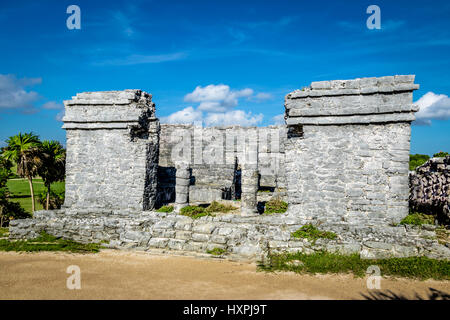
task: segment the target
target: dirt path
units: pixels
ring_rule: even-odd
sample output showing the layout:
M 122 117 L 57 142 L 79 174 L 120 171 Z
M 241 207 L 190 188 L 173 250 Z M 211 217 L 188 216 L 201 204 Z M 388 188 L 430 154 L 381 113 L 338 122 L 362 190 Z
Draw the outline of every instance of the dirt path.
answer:
M 37 253 L 0 253 L 0 299 L 363 299 L 362 294 L 369 294 L 375 292 L 366 288 L 366 279 L 356 278 L 350 275 L 323 275 L 315 276 L 290 273 L 268 273 L 256 271 L 256 265 L 252 264 L 169 255 L 164 256 L 141 253 L 106 250 L 97 254 Z M 385 292 L 389 290 L 413 299 L 416 293 L 423 297 L 428 297 L 431 287 L 450 294 L 450 281 L 418 281 L 406 279 L 381 279 L 381 289 Z M 69 265 L 78 265 L 81 270 L 81 290 L 69 290 L 66 286 L 66 280 L 70 275 L 65 272 Z

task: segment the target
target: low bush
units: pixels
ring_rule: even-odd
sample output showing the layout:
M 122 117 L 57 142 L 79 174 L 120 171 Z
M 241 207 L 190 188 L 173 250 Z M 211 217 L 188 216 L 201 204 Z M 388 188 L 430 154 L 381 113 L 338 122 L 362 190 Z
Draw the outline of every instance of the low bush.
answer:
M 231 211 L 238 209 L 237 208 L 231 205 L 225 204 L 220 203 L 216 201 L 213 201 L 205 210 L 210 213 L 218 212 L 222 212 L 225 213 Z
M 207 212 L 206 212 L 205 208 L 197 206 L 185 206 L 187 207 L 183 207 L 180 211 L 180 214 L 183 215 L 188 216 L 194 219 L 197 219 L 204 216 L 210 216 L 211 214 Z
M 57 192 L 52 190 L 50 191 L 49 206 L 49 210 L 60 209 L 64 202 L 65 194 L 64 190 Z M 40 204 L 41 204 L 43 208 L 46 208 L 47 194 L 47 190 L 45 189 L 37 195 L 37 199 Z
M 328 239 L 334 239 L 338 236 L 336 234 L 332 232 L 319 230 L 317 227 L 311 224 L 306 224 L 296 231 L 292 233 L 291 234 L 292 237 L 297 238 L 305 238 L 312 242 L 314 244 L 317 239 L 323 238 Z
M 217 248 L 217 247 L 211 250 L 207 250 L 207 253 L 212 255 L 216 255 L 217 256 L 222 255 L 226 253 L 226 250 L 221 248 Z
M 0 237 L 7 237 L 9 233 L 9 232 L 8 228 L 6 228 L 0 227 Z
M 433 157 L 445 157 L 449 155 L 450 155 L 448 152 L 445 152 L 441 151 L 439 152 L 434 154 Z
M 170 206 L 168 205 L 164 205 L 166 206 L 163 206 L 156 210 L 158 212 L 164 212 L 169 213 L 173 211 L 174 210 L 174 206 L 170 205 Z
M 411 213 L 403 219 L 400 223 L 401 224 L 406 225 L 404 224 L 413 225 L 417 225 L 417 226 L 425 224 L 434 224 L 434 217 L 431 215 L 427 215 L 422 213 L 414 212 L 415 213 Z
M 271 199 L 265 203 L 264 212 L 264 214 L 283 213 L 287 211 L 288 205 L 287 203 L 279 199 Z

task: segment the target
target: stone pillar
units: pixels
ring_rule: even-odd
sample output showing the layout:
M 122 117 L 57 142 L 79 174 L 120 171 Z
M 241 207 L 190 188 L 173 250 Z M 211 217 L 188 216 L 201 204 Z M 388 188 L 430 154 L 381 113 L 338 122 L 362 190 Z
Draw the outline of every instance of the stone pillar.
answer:
M 331 223 L 340 223 L 344 222 L 361 225 L 385 225 L 398 222 L 408 214 L 408 169 L 410 146 L 410 124 L 415 118 L 414 114 L 418 109 L 412 102 L 412 92 L 420 87 L 414 83 L 414 75 L 402 75 L 374 78 L 313 82 L 310 87 L 294 91 L 285 97 L 286 121 L 288 127 L 285 159 L 289 206 L 288 213 L 297 216 L 308 219 L 317 219 Z
M 158 153 L 159 149 L 159 122 L 155 115 L 155 105 L 152 101 L 152 95 L 139 90 L 126 90 L 122 91 L 88 92 L 78 94 L 69 101 L 64 101 L 65 106 L 64 127 L 67 136 L 66 185 L 65 208 L 84 209 L 94 212 L 113 210 L 131 210 L 136 211 L 149 210 L 154 207 L 156 199 Z
M 179 212 L 180 209 L 189 205 L 189 196 L 190 174 L 190 167 L 188 163 L 181 162 L 176 164 L 176 185 L 175 190 L 176 188 L 175 211 Z
M 253 136 L 254 135 L 249 134 L 244 144 L 243 162 L 241 166 L 241 216 L 253 216 L 258 215 L 257 206 L 257 195 L 259 178 L 258 165 L 258 145 L 257 134 Z

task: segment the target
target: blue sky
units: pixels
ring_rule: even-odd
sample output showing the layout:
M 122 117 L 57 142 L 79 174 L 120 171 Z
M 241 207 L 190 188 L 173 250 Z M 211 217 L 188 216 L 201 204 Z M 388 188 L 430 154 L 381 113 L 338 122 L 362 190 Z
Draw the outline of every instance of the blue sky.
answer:
M 0 141 L 20 131 L 34 131 L 43 139 L 54 139 L 65 142 L 65 134 L 60 122 L 62 102 L 79 92 L 138 88 L 152 93 L 159 117 L 165 122 L 175 122 L 182 118 L 202 119 L 211 123 L 271 125 L 284 110 L 284 95 L 313 81 L 402 74 L 416 74 L 416 82 L 422 86 L 414 95 L 414 101 L 419 101 L 425 111 L 421 124 L 412 126 L 411 153 L 432 154 L 441 150 L 450 151 L 450 16 L 450 1 L 228 1 L 76 1 L 13 1 L 0 3 L 0 36 L 2 47 L 0 51 Z M 66 27 L 67 7 L 74 4 L 81 8 L 81 30 L 70 30 Z M 368 30 L 366 8 L 374 3 L 381 8 L 381 30 Z

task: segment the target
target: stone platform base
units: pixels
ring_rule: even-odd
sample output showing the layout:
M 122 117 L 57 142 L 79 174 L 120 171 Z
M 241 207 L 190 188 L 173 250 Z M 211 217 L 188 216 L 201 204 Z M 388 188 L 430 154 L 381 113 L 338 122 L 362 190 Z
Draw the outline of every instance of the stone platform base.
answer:
M 36 211 L 33 219 L 14 220 L 10 222 L 10 239 L 28 239 L 36 237 L 42 231 L 58 237 L 62 237 L 84 243 L 95 242 L 104 242 L 109 248 L 144 250 L 155 249 L 172 250 L 205 254 L 207 250 L 218 248 L 226 250 L 225 258 L 263 262 L 269 253 L 290 252 L 301 252 L 310 253 L 321 250 L 346 254 L 358 253 L 361 257 L 369 259 L 395 257 L 424 256 L 437 259 L 450 259 L 450 249 L 438 243 L 435 233 L 432 228 L 428 230 L 404 226 L 361 226 L 348 224 L 348 222 L 328 224 L 324 222 L 317 227 L 322 230 L 335 232 L 338 236 L 336 240 L 320 239 L 313 243 L 304 239 L 291 238 L 291 233 L 309 222 L 286 214 L 262 215 L 254 217 L 243 217 L 233 214 L 195 219 L 173 213 L 163 213 L 148 211 L 133 213 L 129 212 L 68 210 Z

